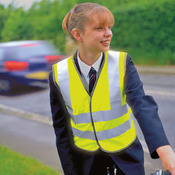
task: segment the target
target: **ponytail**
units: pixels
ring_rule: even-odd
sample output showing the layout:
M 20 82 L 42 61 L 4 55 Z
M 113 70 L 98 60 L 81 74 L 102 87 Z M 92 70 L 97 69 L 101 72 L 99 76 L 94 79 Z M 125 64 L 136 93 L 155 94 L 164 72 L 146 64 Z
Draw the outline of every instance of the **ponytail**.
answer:
M 68 26 L 69 20 L 71 13 L 72 12 L 68 12 L 64 18 L 62 23 L 62 27 L 64 31 L 68 34 Z

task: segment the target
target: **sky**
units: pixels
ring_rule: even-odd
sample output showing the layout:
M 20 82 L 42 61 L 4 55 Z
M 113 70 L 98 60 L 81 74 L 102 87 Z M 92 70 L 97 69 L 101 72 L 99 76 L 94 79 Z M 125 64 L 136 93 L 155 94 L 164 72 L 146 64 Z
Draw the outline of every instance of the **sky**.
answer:
M 28 9 L 33 3 L 34 2 L 39 2 L 42 0 L 0 0 L 0 4 L 3 4 L 4 6 L 8 6 L 9 4 L 13 2 L 14 6 L 19 7 L 25 7 L 23 8 Z

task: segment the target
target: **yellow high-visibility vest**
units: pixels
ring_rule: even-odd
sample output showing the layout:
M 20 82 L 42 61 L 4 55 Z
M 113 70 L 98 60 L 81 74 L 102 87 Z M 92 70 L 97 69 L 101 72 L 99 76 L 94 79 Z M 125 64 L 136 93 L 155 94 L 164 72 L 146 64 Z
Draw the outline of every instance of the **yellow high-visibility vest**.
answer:
M 126 148 L 133 143 L 136 137 L 135 129 L 131 113 L 131 109 L 127 106 L 125 98 L 124 89 L 125 64 L 126 56 L 127 54 L 123 52 L 109 51 L 105 53 L 105 57 L 102 65 L 97 75 L 96 81 L 94 89 L 91 94 L 86 90 L 79 72 L 76 67 L 76 66 L 72 57 L 70 57 L 58 63 L 53 66 L 54 78 L 55 83 L 59 88 L 63 97 L 65 104 L 70 115 L 72 129 L 74 140 L 75 145 L 81 149 L 90 151 L 94 151 L 100 148 L 102 150 L 108 152 L 117 152 L 122 150 Z

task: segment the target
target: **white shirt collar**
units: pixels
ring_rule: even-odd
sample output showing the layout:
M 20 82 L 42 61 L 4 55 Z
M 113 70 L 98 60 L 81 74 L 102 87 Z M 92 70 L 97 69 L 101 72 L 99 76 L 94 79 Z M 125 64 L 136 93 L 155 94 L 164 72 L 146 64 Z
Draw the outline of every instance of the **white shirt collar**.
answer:
M 97 73 L 98 71 L 101 63 L 102 57 L 102 52 L 100 56 L 92 66 L 90 66 L 84 63 L 80 58 L 77 52 L 77 58 L 81 73 L 86 77 L 88 77 L 89 72 L 91 67 L 93 67 L 96 71 Z

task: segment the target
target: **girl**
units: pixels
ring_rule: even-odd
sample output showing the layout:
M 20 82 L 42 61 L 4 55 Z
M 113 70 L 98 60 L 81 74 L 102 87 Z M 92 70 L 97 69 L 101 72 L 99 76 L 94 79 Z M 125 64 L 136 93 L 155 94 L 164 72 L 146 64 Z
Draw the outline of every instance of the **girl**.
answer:
M 56 136 L 56 144 L 59 156 L 62 164 L 63 170 L 66 175 L 104 175 L 108 173 L 113 174 L 115 170 L 119 175 L 144 175 L 144 168 L 143 151 L 136 134 L 131 112 L 131 109 L 142 130 L 152 158 L 156 158 L 160 157 L 165 170 L 169 170 L 174 175 L 175 175 L 175 155 L 167 140 L 161 123 L 157 113 L 157 106 L 152 97 L 145 95 L 141 82 L 130 56 L 126 53 L 113 51 L 109 50 L 112 37 L 112 33 L 111 29 L 114 24 L 114 18 L 111 12 L 107 8 L 94 3 L 83 3 L 74 7 L 65 17 L 62 24 L 63 28 L 70 38 L 74 46 L 76 45 L 78 49 L 72 56 L 54 65 L 52 73 L 50 75 L 50 99 L 53 121 L 53 125 Z

